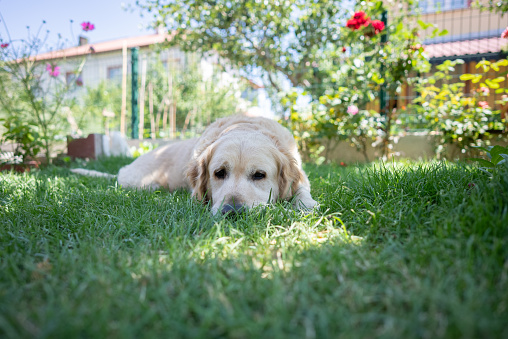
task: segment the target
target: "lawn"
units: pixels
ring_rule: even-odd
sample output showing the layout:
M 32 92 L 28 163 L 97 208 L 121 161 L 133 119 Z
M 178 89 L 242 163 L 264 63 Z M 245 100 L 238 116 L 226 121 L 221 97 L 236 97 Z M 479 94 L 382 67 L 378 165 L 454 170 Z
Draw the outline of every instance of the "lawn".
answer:
M 212 216 L 207 208 L 192 200 L 187 192 L 122 190 L 113 180 L 72 176 L 68 169 L 55 167 L 24 175 L 0 173 L 0 337 L 15 338 L 145 338 L 218 338 L 508 338 L 508 172 L 503 172 L 491 179 L 474 167 L 450 163 L 410 163 L 343 167 L 329 166 L 306 166 L 314 195 L 321 207 L 308 215 L 292 210 L 283 204 L 256 209 L 236 219 Z M 88 167 L 114 173 L 130 159 L 111 159 L 90 163 Z

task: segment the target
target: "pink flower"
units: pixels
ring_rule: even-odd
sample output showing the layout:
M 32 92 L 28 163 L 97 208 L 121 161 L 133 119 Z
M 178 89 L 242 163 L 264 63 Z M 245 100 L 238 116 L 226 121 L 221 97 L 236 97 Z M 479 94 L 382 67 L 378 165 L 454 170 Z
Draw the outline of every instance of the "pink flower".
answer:
M 478 105 L 482 108 L 486 109 L 489 108 L 488 102 L 484 101 L 480 101 L 479 103 L 478 101 Z
M 48 63 L 46 67 L 46 69 L 51 77 L 55 77 L 59 76 L 60 72 L 60 67 L 56 65 L 52 65 Z
M 486 87 L 482 87 L 484 86 L 480 87 L 479 91 L 483 93 L 484 95 L 488 95 L 490 93 L 490 89 Z
M 348 107 L 347 112 L 348 113 L 354 116 L 355 115 L 359 112 L 359 110 L 357 106 L 353 105 L 352 105 Z
M 81 23 L 81 24 L 83 32 L 84 30 L 85 32 L 94 30 L 95 27 L 94 24 L 93 24 L 89 22 L 85 22 Z
M 9 45 L 9 43 L 2 43 L 0 46 L 3 50 L 4 49 L 8 47 Z
M 508 38 L 508 27 L 502 32 L 501 37 L 502 38 Z

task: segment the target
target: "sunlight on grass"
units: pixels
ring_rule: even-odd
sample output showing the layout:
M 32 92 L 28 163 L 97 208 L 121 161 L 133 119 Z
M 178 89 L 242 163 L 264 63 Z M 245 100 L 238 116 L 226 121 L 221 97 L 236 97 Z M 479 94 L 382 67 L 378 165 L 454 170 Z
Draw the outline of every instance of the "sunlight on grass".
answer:
M 26 175 L 3 174 L 0 181 L 0 269 L 4 274 L 0 275 L 0 331 L 10 337 L 26 337 L 44 333 L 52 337 L 159 336 L 170 331 L 180 337 L 205 337 L 211 332 L 226 336 L 234 332 L 241 337 L 267 336 L 266 329 L 272 327 L 269 337 L 287 337 L 311 327 L 319 338 L 335 332 L 347 337 L 361 336 L 412 337 L 420 329 L 425 329 L 426 337 L 486 337 L 500 337 L 505 331 L 508 280 L 507 247 L 502 245 L 508 241 L 508 175 L 489 178 L 470 166 L 446 163 L 395 163 L 352 167 L 318 166 L 308 165 L 314 195 L 321 205 L 311 213 L 302 213 L 283 203 L 257 208 L 235 219 L 212 216 L 208 208 L 193 200 L 188 192 L 123 190 L 112 180 L 73 176 L 66 169 L 52 168 Z M 116 164 L 94 164 L 114 172 Z M 67 326 L 51 326 L 57 321 Z

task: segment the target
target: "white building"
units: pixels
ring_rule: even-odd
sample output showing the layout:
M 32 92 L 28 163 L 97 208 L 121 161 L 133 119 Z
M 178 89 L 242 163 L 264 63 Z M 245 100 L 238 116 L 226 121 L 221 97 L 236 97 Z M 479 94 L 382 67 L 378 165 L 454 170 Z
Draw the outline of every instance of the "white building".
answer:
M 197 60 L 195 55 L 187 54 L 175 47 L 169 48 L 163 47 L 163 43 L 170 39 L 171 35 L 161 34 L 151 34 L 142 36 L 120 39 L 97 43 L 89 43 L 86 38 L 80 37 L 80 42 L 78 46 L 36 55 L 36 60 L 61 67 L 59 77 L 68 82 L 76 81 L 78 85 L 73 93 L 74 97 L 79 97 L 86 93 L 86 87 L 94 88 L 104 81 L 116 81 L 120 83 L 125 74 L 125 80 L 131 73 L 131 62 L 132 48 L 137 47 L 139 51 L 138 73 L 140 78 L 143 71 L 144 60 L 153 60 L 157 57 L 168 72 L 172 70 L 185 71 L 192 57 L 198 63 L 204 81 L 208 80 L 214 72 L 215 64 L 213 58 Z M 252 87 L 242 93 L 239 89 L 237 97 L 242 101 L 239 110 L 258 115 L 272 116 L 269 99 L 262 86 L 257 86 L 251 82 Z M 221 72 L 218 86 L 237 83 L 241 80 L 231 72 Z M 131 106 L 129 97 L 122 108 L 124 116 L 130 117 Z M 79 65 L 84 59 L 85 61 L 82 71 L 77 79 L 75 73 Z M 254 108 L 251 103 L 255 100 L 257 104 Z M 124 87 L 132 84 L 124 82 Z

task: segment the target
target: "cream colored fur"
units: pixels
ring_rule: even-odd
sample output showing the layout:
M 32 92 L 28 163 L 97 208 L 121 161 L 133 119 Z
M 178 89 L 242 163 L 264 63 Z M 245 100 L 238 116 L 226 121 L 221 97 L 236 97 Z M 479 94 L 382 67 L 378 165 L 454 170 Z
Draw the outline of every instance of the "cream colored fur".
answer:
M 217 120 L 207 128 L 200 138 L 183 141 L 160 147 L 139 157 L 132 163 L 120 169 L 117 182 L 124 187 L 155 189 L 161 187 L 171 190 L 182 188 L 190 189 L 194 197 L 204 202 L 211 202 L 213 215 L 226 205 L 248 208 L 278 200 L 292 200 L 296 208 L 309 209 L 316 205 L 310 194 L 310 185 L 307 177 L 301 166 L 301 160 L 296 143 L 290 132 L 275 121 L 258 117 L 234 116 Z

